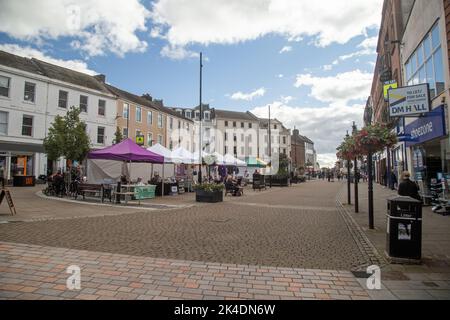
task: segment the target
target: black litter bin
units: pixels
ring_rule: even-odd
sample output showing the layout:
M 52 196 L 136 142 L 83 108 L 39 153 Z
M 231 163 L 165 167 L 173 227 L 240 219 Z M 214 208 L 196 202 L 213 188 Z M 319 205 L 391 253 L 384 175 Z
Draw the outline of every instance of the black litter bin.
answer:
M 422 226 L 422 203 L 419 201 L 413 198 L 405 196 L 396 196 L 398 197 L 389 198 L 387 205 L 387 238 L 386 247 L 387 253 L 390 257 L 395 258 L 414 259 L 421 260 Z

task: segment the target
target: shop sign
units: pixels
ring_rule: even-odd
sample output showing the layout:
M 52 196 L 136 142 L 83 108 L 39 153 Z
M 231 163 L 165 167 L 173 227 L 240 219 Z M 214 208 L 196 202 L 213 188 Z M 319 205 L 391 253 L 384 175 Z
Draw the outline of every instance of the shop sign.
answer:
M 405 135 L 407 138 L 405 139 L 406 147 L 407 147 L 421 143 L 446 135 L 445 125 L 444 110 L 444 106 L 442 105 L 427 113 L 424 117 L 421 117 L 409 124 L 405 125 Z
M 391 81 L 384 82 L 383 89 L 383 93 L 385 101 L 388 101 L 388 93 L 389 89 L 396 89 L 398 86 L 396 81 L 394 80 L 389 80 Z
M 429 87 L 428 82 L 424 84 L 415 85 L 406 87 L 392 88 L 388 89 L 388 93 L 389 113 L 391 117 L 408 116 L 417 116 L 421 114 L 426 113 L 430 111 L 430 104 Z

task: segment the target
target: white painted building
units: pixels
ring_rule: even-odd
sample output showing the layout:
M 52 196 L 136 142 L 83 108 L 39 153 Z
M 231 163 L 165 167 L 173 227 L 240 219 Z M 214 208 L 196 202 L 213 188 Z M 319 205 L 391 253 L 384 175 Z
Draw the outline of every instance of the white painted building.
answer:
M 100 148 L 111 144 L 115 130 L 116 98 L 94 77 L 68 69 L 46 63 L 40 60 L 24 58 L 0 51 L 0 172 L 5 178 L 10 179 L 15 175 L 38 176 L 42 174 L 46 174 L 48 169 L 57 170 L 63 163 L 54 164 L 47 160 L 43 147 L 43 141 L 56 115 L 65 115 L 68 109 L 73 106 L 82 108 L 81 119 L 85 121 L 93 148 Z

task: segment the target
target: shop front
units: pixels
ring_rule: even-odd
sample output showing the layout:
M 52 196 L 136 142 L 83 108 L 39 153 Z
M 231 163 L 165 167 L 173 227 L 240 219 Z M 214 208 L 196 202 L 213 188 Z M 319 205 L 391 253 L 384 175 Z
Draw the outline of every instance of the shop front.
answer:
M 40 163 L 40 156 L 43 150 L 42 145 L 11 143 L 2 143 L 0 147 L 0 175 L 7 181 L 15 186 L 34 186 L 36 177 L 39 173 Z
M 417 119 L 405 126 L 405 145 L 410 148 L 410 162 L 412 175 L 423 193 L 429 195 L 433 186 L 441 182 L 443 178 L 450 177 L 450 147 L 445 122 L 445 107 L 442 105 L 429 112 L 424 116 Z

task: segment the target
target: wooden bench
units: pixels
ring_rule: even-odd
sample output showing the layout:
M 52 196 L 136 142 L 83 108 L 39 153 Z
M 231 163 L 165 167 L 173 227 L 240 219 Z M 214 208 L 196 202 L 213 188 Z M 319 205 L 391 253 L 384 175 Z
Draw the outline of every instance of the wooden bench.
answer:
M 85 200 L 86 193 L 87 194 L 93 194 L 94 196 L 98 193 L 102 203 L 103 203 L 105 198 L 109 198 L 110 202 L 112 201 L 111 189 L 110 188 L 106 188 L 101 184 L 82 184 L 78 185 L 78 191 L 75 195 L 75 199 L 77 199 L 79 193 L 83 196 L 83 200 Z

